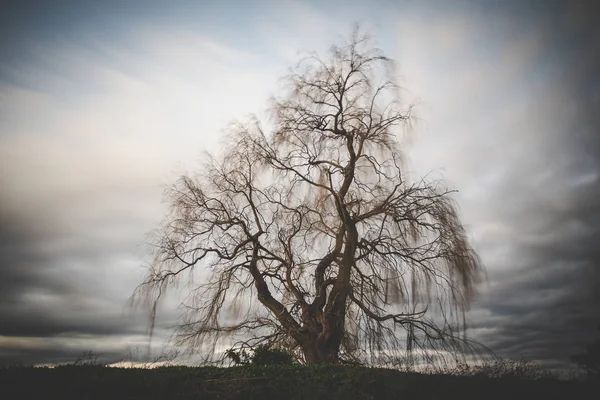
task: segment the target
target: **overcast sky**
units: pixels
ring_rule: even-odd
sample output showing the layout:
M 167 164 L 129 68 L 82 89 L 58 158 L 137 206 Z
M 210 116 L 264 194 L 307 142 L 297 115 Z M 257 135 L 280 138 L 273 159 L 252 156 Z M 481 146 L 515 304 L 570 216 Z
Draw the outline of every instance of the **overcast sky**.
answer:
M 148 340 L 146 314 L 129 310 L 126 301 L 143 277 L 147 260 L 146 234 L 157 227 L 166 210 L 161 192 L 182 173 L 196 169 L 203 150 L 218 151 L 219 139 L 228 122 L 252 113 L 264 114 L 269 96 L 276 94 L 280 79 L 299 58 L 299 50 L 325 51 L 350 33 L 354 21 L 369 29 L 386 55 L 396 59 L 406 101 L 419 101 L 408 151 L 414 176 L 436 170 L 460 193 L 456 196 L 466 225 L 488 271 L 469 316 L 470 335 L 503 356 L 561 366 L 596 336 L 600 315 L 600 38 L 596 26 L 600 14 L 593 2 L 511 1 L 456 2 L 452 1 L 166 1 L 20 1 L 2 7 L 0 26 L 0 364 L 65 362 L 90 349 L 111 360 L 122 358 L 129 351 L 143 353 Z M 158 349 L 177 319 L 177 311 L 168 305 L 162 309 L 155 345 Z

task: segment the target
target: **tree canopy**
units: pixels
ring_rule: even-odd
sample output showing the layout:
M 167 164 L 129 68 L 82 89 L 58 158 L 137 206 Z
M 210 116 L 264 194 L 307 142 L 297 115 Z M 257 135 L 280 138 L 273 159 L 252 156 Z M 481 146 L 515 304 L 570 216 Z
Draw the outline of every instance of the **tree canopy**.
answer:
M 482 266 L 469 243 L 450 191 L 442 181 L 425 178 L 410 182 L 404 169 L 401 135 L 411 118 L 411 106 L 402 104 L 394 74 L 394 63 L 373 46 L 371 39 L 356 30 L 347 44 L 332 47 L 326 60 L 314 54 L 302 59 L 290 75 L 271 108 L 272 121 L 266 129 L 255 117 L 246 123 L 234 123 L 229 129 L 220 155 L 207 157 L 197 174 L 182 176 L 167 193 L 171 208 L 153 243 L 155 252 L 147 277 L 134 294 L 152 301 L 151 320 L 155 320 L 156 306 L 168 287 L 188 276 L 188 297 L 183 305 L 184 315 L 177 334 L 177 342 L 200 350 L 209 358 L 225 346 L 240 349 L 266 345 L 287 348 L 303 363 L 382 362 L 418 357 L 431 361 L 446 355 L 465 354 L 464 317 Z M 201 267 L 209 276 L 199 280 L 194 271 Z

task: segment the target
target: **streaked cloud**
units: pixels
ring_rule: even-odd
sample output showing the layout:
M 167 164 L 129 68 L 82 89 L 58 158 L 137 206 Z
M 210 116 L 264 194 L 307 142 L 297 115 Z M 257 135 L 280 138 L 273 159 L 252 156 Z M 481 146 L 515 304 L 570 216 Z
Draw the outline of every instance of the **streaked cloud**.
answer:
M 66 10 L 63 4 L 11 12 L 24 24 L 6 23 L 1 36 L 14 38 L 0 53 L 0 317 L 0 361 L 21 359 L 30 362 L 64 361 L 90 349 L 116 357 L 130 347 L 145 345 L 146 316 L 129 312 L 125 302 L 142 276 L 146 259 L 145 235 L 158 224 L 167 206 L 160 202 L 163 189 L 180 173 L 195 169 L 202 150 L 217 150 L 221 132 L 231 120 L 254 112 L 264 117 L 267 98 L 277 92 L 278 80 L 298 58 L 298 49 L 324 51 L 349 32 L 355 20 L 371 28 L 383 50 L 398 62 L 407 101 L 418 100 L 410 155 L 415 176 L 435 169 L 460 191 L 456 197 L 476 246 L 488 268 L 488 280 L 481 287 L 470 316 L 473 335 L 503 355 L 541 360 L 551 365 L 563 363 L 593 337 L 597 323 L 600 207 L 600 144 L 598 138 L 600 93 L 598 47 L 591 10 L 552 2 L 546 7 L 530 2 L 446 6 L 444 2 L 335 5 L 288 1 L 236 9 L 228 2 L 207 7 L 185 3 L 168 9 L 158 4 L 143 10 L 131 3 L 101 7 L 89 1 Z M 173 301 L 163 310 L 157 343 L 167 338 L 177 316 Z

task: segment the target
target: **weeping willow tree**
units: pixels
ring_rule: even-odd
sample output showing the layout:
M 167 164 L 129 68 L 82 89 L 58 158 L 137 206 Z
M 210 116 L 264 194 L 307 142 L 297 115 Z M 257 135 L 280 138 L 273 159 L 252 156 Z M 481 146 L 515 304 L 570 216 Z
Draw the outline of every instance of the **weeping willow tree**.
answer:
M 392 61 L 375 48 L 369 38 L 355 31 L 348 43 L 331 49 L 326 60 L 314 54 L 302 60 L 288 77 L 280 97 L 273 100 L 271 127 L 267 132 L 255 118 L 246 123 L 233 123 L 224 143 L 221 156 L 208 156 L 199 173 L 182 177 L 167 193 L 172 209 L 156 235 L 154 258 L 146 278 L 133 295 L 151 302 L 151 321 L 167 288 L 186 276 L 190 279 L 176 341 L 211 356 L 226 342 L 236 349 L 252 348 L 260 344 L 284 346 L 305 363 L 375 362 L 405 355 L 431 360 L 444 355 L 464 354 L 469 342 L 464 335 L 464 316 L 482 265 L 469 243 L 450 194 L 443 181 L 424 178 L 410 183 L 404 171 L 400 133 L 410 120 L 410 107 L 403 107 L 393 75 Z M 204 271 L 199 281 L 197 269 Z

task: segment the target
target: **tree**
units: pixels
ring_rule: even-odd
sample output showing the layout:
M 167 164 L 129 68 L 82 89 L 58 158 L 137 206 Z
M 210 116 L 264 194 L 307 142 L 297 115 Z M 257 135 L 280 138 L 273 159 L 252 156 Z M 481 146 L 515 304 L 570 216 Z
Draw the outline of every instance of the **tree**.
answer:
M 402 354 L 421 356 L 431 360 L 449 350 L 463 352 L 464 317 L 481 265 L 466 236 L 450 192 L 442 181 L 423 178 L 411 184 L 404 174 L 399 131 L 409 123 L 411 107 L 402 107 L 393 74 L 393 62 L 371 46 L 371 39 L 355 30 L 349 43 L 331 49 L 327 62 L 312 54 L 301 61 L 287 78 L 283 95 L 272 103 L 273 123 L 268 133 L 254 117 L 247 124 L 232 123 L 220 157 L 208 156 L 203 169 L 193 176 L 183 176 L 167 193 L 172 209 L 156 236 L 154 258 L 147 276 L 134 295 L 151 301 L 153 322 L 157 305 L 167 289 L 187 273 L 191 284 L 176 342 L 201 349 L 210 355 L 228 339 L 235 349 L 252 348 L 260 344 L 283 346 L 306 364 L 373 361 Z M 211 276 L 195 284 L 194 271 L 200 265 Z

